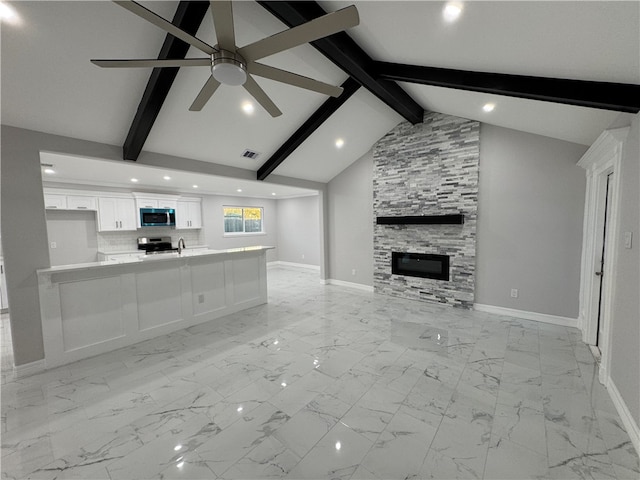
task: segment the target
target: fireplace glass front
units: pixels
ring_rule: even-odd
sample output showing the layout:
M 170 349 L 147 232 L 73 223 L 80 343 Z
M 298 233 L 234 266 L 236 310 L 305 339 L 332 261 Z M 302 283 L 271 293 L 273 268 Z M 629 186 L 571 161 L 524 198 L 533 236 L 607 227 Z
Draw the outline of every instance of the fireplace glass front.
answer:
M 392 252 L 392 273 L 396 275 L 401 275 L 449 281 L 449 255 L 424 254 L 403 252 Z

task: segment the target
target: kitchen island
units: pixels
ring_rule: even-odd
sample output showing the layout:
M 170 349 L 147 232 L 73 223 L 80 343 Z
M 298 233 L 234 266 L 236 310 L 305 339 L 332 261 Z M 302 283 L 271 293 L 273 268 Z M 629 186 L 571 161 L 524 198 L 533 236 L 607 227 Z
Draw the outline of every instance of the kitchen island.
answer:
M 266 251 L 275 247 L 257 246 L 224 250 L 188 251 L 143 257 L 72 265 L 63 265 L 38 270 L 39 290 L 45 357 L 45 368 L 50 368 L 109 351 L 214 319 L 267 302 Z

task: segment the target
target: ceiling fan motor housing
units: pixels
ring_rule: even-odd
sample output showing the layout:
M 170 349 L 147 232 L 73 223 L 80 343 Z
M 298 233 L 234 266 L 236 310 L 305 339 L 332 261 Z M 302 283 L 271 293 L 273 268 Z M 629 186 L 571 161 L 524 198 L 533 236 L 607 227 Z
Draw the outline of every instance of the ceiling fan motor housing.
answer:
M 212 63 L 211 71 L 214 78 L 223 85 L 238 86 L 243 85 L 246 81 L 247 77 L 246 62 L 240 55 L 230 51 L 220 49 L 211 55 Z

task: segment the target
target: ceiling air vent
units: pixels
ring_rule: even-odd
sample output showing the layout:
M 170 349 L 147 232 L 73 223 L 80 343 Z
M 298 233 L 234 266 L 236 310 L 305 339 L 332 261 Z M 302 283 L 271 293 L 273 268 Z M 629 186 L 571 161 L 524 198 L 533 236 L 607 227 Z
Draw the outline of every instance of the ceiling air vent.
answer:
M 259 156 L 259 153 L 248 149 L 247 149 L 242 153 L 242 157 L 246 158 L 255 159 Z

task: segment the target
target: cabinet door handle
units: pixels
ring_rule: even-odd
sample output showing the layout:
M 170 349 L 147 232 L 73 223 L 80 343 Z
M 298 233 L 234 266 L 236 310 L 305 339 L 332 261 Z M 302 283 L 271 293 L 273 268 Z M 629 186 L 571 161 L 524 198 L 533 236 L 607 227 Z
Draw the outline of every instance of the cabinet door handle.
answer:
M 115 227 L 117 230 L 118 226 L 118 221 L 115 221 Z
M 83 206 L 78 206 L 77 209 L 86 209 L 89 207 Z
M 54 205 L 49 205 L 51 206 L 46 206 L 46 208 L 50 209 L 54 209 L 58 207 Z
M 4 274 L 3 267 L 3 265 L 0 265 L 0 274 Z

